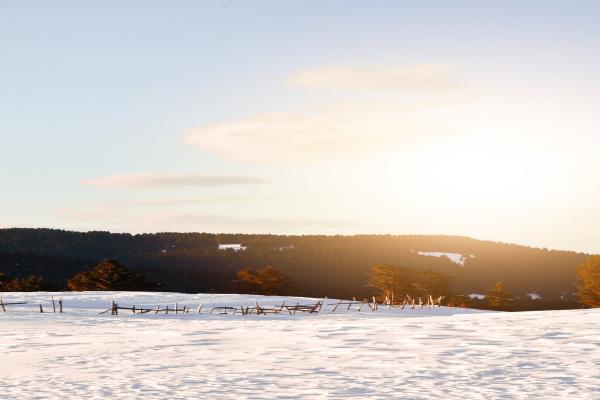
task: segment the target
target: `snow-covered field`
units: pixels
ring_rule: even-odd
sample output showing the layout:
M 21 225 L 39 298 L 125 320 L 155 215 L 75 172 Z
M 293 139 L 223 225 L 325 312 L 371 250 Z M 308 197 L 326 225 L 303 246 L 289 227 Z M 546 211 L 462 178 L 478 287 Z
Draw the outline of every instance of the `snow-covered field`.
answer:
M 583 310 L 517 313 L 497 313 L 445 308 L 408 310 L 348 311 L 341 307 L 333 315 L 327 305 L 320 314 L 254 316 L 197 314 L 137 315 L 121 312 L 120 316 L 98 315 L 114 300 L 121 305 L 199 305 L 255 305 L 281 304 L 282 298 L 233 295 L 95 292 L 91 293 L 0 293 L 3 302 L 28 301 L 25 306 L 9 306 L 6 313 L 0 312 L 0 399 L 194 399 L 249 398 L 253 399 L 326 398 L 489 399 L 528 398 L 551 399 L 600 399 L 600 310 Z M 36 302 L 43 302 L 45 311 L 52 310 L 48 303 L 51 295 L 64 300 L 65 314 L 40 313 Z M 312 300 L 286 298 L 288 303 L 306 303 Z

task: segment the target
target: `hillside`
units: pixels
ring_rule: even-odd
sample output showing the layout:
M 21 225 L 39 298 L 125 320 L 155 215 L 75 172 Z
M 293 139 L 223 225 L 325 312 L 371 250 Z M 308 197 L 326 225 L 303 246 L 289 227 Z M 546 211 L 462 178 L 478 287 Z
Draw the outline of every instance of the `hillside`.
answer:
M 546 300 L 568 299 L 574 289 L 575 268 L 586 259 L 587 255 L 573 252 L 555 251 L 451 236 L 387 235 L 326 236 L 315 235 L 297 236 L 193 233 L 117 234 L 105 232 L 78 232 L 44 229 L 1 229 L 0 234 L 0 272 L 14 276 L 39 275 L 60 290 L 68 278 L 78 271 L 87 270 L 96 262 L 108 258 L 113 258 L 161 283 L 163 290 L 187 292 L 232 292 L 235 275 L 240 268 L 273 265 L 280 269 L 294 281 L 293 294 L 315 296 L 360 296 L 369 294 L 366 273 L 372 265 L 382 263 L 404 266 L 418 270 L 431 270 L 449 275 L 452 279 L 452 290 L 461 294 L 482 293 L 495 282 L 502 281 L 518 297 L 535 291 Z M 464 256 L 461 263 L 453 262 L 450 258 L 421 255 L 425 252 L 457 253 Z M 220 244 L 242 244 L 246 250 L 219 249 Z

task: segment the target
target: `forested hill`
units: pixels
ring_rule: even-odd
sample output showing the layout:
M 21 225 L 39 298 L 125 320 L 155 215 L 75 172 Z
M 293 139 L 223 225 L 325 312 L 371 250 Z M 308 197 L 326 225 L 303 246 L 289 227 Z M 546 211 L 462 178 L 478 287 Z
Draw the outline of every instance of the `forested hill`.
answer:
M 66 280 L 76 272 L 88 270 L 98 261 L 108 258 L 115 258 L 128 267 L 142 272 L 155 281 L 161 283 L 163 290 L 191 292 L 211 291 L 228 292 L 235 290 L 232 283 L 238 270 L 245 267 L 257 268 L 272 264 L 294 281 L 294 291 L 301 295 L 357 296 L 367 292 L 367 271 L 375 264 L 387 263 L 419 270 L 429 270 L 449 275 L 452 279 L 452 289 L 460 294 L 482 293 L 496 281 L 503 281 L 509 290 L 519 297 L 534 291 L 546 299 L 557 299 L 561 296 L 569 296 L 574 290 L 575 270 L 588 256 L 580 253 L 539 249 L 515 245 L 476 240 L 464 237 L 413 235 L 300 236 L 191 233 L 165 233 L 133 235 L 104 232 L 78 232 L 44 229 L 0 229 L 0 271 L 17 278 L 32 274 L 41 276 L 49 283 L 58 288 L 64 287 Z M 447 258 L 420 255 L 419 252 L 459 253 L 465 256 L 463 266 Z M 239 251 L 219 249 L 219 244 L 241 244 L 247 248 Z

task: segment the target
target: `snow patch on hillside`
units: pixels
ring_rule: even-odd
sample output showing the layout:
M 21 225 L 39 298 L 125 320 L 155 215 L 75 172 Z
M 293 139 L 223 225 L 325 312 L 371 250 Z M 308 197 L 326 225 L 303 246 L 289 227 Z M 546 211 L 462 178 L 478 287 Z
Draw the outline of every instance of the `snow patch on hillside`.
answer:
M 236 252 L 241 251 L 245 251 L 247 248 L 247 246 L 243 246 L 242 244 L 218 244 L 218 249 L 221 250 L 232 250 Z
M 454 263 L 459 265 L 464 266 L 467 256 L 459 253 L 437 252 L 431 252 L 419 251 L 416 253 L 423 256 L 436 257 L 446 257 Z M 469 258 L 475 258 L 475 255 L 470 255 Z
M 472 293 L 467 296 L 471 299 L 484 300 L 486 298 L 486 294 Z

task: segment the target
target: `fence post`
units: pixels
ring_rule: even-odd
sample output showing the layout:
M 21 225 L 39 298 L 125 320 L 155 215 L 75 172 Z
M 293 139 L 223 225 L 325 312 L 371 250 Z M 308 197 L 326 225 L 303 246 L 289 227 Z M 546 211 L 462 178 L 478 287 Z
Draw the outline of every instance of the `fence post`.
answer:
M 339 303 L 336 303 L 331 311 L 333 314 L 336 311 L 337 307 L 341 304 L 342 300 L 341 299 L 337 302 Z
M 311 313 L 318 313 L 320 311 L 323 301 L 322 299 L 321 301 L 317 302 L 317 303 L 310 312 Z
M 367 299 L 365 299 L 367 298 L 363 299 L 363 301 L 360 305 L 358 309 L 359 313 L 362 309 L 362 307 L 366 302 L 367 304 Z

